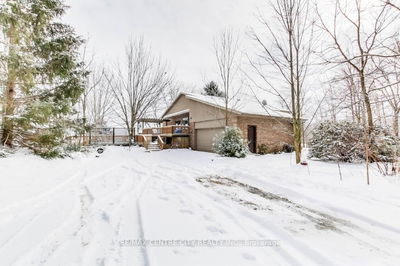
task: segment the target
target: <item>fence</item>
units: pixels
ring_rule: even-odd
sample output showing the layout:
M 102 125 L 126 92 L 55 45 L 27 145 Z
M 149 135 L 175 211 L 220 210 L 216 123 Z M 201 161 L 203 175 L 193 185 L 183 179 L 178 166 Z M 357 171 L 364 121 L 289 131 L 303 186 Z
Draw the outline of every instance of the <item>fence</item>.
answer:
M 82 135 L 71 135 L 67 137 L 67 141 L 71 144 L 88 145 L 129 145 L 129 131 L 125 128 L 94 128 Z

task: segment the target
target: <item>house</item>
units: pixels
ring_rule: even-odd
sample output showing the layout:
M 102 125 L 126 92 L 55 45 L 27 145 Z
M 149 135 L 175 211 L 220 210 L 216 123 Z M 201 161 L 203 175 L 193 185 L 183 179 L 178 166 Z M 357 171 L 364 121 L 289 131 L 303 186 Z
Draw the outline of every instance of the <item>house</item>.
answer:
M 258 152 L 260 144 L 266 144 L 269 149 L 280 150 L 285 143 L 292 144 L 293 142 L 291 118 L 288 113 L 269 110 L 261 103 L 257 101 L 254 97 L 246 96 L 241 97 L 233 103 L 229 103 L 229 107 L 226 113 L 224 98 L 191 93 L 181 93 L 167 109 L 162 116 L 163 123 L 161 127 L 151 128 L 144 129 L 137 139 L 138 143 L 147 147 L 150 143 L 157 143 L 160 148 L 191 148 L 195 150 L 204 151 L 212 151 L 212 146 L 215 136 L 223 131 L 226 123 L 226 118 L 225 114 L 227 113 L 227 126 L 235 126 L 241 129 L 244 139 L 248 141 L 249 148 L 251 152 Z

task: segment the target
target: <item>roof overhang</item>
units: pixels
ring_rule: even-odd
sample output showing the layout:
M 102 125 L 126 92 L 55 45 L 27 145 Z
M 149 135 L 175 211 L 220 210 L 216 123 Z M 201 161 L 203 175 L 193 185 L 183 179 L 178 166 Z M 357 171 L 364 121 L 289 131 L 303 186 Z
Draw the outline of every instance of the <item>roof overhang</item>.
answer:
M 181 92 L 163 114 L 162 118 L 167 119 L 174 116 L 179 115 L 178 113 L 182 113 L 189 112 L 189 109 L 184 110 L 171 114 L 166 115 L 168 112 L 175 104 L 179 99 L 179 98 L 183 96 L 190 100 L 208 105 L 221 110 L 225 110 L 226 109 L 222 106 L 211 102 L 205 101 L 204 101 L 193 96 L 192 97 L 190 93 Z M 234 114 L 244 116 L 251 116 L 266 117 L 270 117 L 282 119 L 290 119 L 292 118 L 288 116 L 283 116 L 268 114 L 269 113 L 264 114 L 248 113 L 238 111 L 228 107 L 227 111 Z M 289 113 L 285 111 L 281 111 L 282 113 L 286 113 L 286 115 Z M 307 119 L 303 119 L 301 120 L 305 120 Z
M 140 118 L 136 121 L 140 122 L 151 123 L 162 123 L 163 121 L 162 119 L 154 118 Z
M 222 110 L 226 110 L 225 109 L 224 107 L 217 104 L 211 103 L 213 102 L 204 101 L 195 97 L 193 97 L 189 94 L 185 94 L 186 98 L 190 99 L 194 101 L 202 103 Z M 227 110 L 228 112 L 236 114 L 241 115 L 242 113 L 236 110 L 230 109 L 232 108 L 227 108 Z
M 181 115 L 187 113 L 191 112 L 190 111 L 190 109 L 186 109 L 184 110 L 183 110 L 173 113 L 163 116 L 163 119 L 166 119 Z

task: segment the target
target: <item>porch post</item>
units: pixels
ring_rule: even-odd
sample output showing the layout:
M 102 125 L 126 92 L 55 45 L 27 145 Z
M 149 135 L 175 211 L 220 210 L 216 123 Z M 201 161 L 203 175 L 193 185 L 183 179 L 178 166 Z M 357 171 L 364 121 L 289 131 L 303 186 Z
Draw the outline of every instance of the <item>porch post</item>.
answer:
M 114 146 L 115 142 L 115 128 L 113 128 L 112 135 L 112 143 Z

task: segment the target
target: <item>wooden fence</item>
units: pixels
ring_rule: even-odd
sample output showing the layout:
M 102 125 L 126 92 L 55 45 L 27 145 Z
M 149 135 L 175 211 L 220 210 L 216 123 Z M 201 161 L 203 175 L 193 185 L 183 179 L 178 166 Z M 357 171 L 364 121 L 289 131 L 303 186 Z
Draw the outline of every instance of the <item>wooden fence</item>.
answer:
M 67 142 L 71 144 L 88 145 L 129 145 L 129 134 L 127 128 L 94 128 L 82 135 L 71 135 L 66 138 Z

